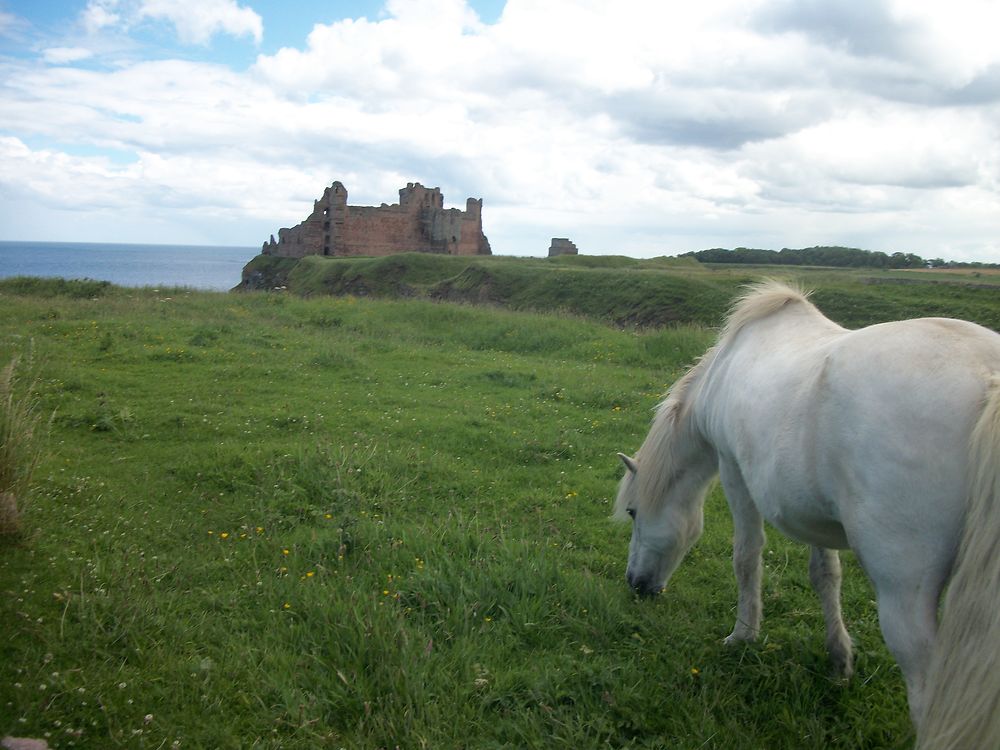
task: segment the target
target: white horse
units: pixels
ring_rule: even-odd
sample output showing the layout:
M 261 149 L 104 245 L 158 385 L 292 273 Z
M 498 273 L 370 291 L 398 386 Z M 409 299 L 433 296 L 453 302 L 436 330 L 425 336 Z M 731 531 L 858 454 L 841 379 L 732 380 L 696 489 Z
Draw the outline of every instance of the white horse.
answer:
M 761 559 L 765 521 L 795 540 L 811 545 L 810 578 L 820 598 L 826 622 L 826 643 L 834 665 L 845 678 L 852 673 L 851 643 L 841 616 L 839 549 L 852 548 L 875 587 L 881 632 L 903 671 L 920 748 L 1000 748 L 1000 335 L 969 322 L 938 318 L 893 322 L 850 332 L 824 317 L 802 292 L 773 281 L 755 286 L 737 302 L 716 345 L 672 387 L 635 459 L 620 454 L 627 468 L 616 503 L 616 512 L 634 519 L 627 571 L 628 583 L 641 594 L 658 593 L 702 531 L 704 498 L 710 481 L 718 473 L 734 519 L 734 567 L 738 585 L 737 620 L 727 643 L 754 640 L 761 623 Z M 950 580 L 942 618 L 938 624 L 938 600 Z

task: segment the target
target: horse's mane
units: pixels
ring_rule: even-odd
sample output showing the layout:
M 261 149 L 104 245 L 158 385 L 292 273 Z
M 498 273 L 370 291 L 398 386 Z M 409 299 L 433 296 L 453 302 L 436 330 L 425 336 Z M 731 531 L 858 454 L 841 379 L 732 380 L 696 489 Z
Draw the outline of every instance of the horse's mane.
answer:
M 711 364 L 722 349 L 748 325 L 776 313 L 788 305 L 805 305 L 820 314 L 808 299 L 809 294 L 798 288 L 770 278 L 746 287 L 746 291 L 734 301 L 717 341 L 669 390 L 667 395 L 656 408 L 652 426 L 636 456 L 640 466 L 647 469 L 639 472 L 639 496 L 643 505 L 653 506 L 663 499 L 667 489 L 677 470 L 677 438 L 691 427 L 683 418 L 687 410 L 692 385 Z M 620 514 L 626 509 L 618 508 Z
M 678 432 L 682 423 L 681 414 L 686 404 L 685 395 L 698 370 L 698 366 L 704 361 L 704 357 L 671 387 L 666 398 L 656 408 L 652 427 L 635 457 L 641 468 L 638 475 L 640 503 L 648 507 L 652 506 L 665 496 L 667 487 L 675 475 L 678 463 L 676 453 Z
M 768 317 L 790 304 L 802 304 L 816 310 L 808 298 L 810 294 L 801 289 L 773 279 L 765 279 L 746 287 L 746 292 L 733 303 L 719 339 L 713 350 L 716 350 L 734 337 L 747 325 L 757 320 Z

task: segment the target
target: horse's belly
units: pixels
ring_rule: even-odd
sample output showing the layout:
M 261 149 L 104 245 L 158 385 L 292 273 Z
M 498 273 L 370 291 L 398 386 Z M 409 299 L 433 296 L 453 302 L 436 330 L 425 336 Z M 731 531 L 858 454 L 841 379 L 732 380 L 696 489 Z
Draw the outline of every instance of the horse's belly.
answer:
M 764 486 L 754 488 L 753 495 L 758 509 L 769 524 L 790 538 L 809 545 L 832 549 L 844 549 L 849 547 L 847 536 L 841 520 L 840 510 L 835 503 L 818 492 L 813 477 L 796 472 L 792 467 L 785 467 L 785 471 L 781 473 L 786 481 L 784 487 L 777 481 L 766 482 Z
M 826 518 L 804 517 L 791 514 L 778 513 L 773 517 L 765 516 L 769 523 L 791 539 L 813 546 L 831 549 L 845 549 L 850 546 L 843 526 L 838 521 Z

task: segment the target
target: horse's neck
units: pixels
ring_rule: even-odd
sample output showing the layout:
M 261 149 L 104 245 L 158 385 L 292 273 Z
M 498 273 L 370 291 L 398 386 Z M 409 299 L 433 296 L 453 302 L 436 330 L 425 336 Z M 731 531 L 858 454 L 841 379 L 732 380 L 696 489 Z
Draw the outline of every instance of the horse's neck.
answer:
M 664 439 L 661 444 L 661 465 L 667 466 L 671 464 L 677 468 L 681 467 L 690 472 L 701 481 L 707 482 L 712 479 L 717 471 L 717 453 L 702 431 L 697 412 L 698 373 L 692 370 L 680 384 L 683 392 L 678 394 L 674 403 L 665 405 L 671 411 L 666 417 L 669 425 L 663 425 Z

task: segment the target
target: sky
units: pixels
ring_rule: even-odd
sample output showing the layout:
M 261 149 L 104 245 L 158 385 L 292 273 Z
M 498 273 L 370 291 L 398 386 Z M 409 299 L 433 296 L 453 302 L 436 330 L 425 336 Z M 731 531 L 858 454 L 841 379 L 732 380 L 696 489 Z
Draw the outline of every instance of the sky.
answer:
M 345 183 L 352 206 L 394 203 L 407 182 L 442 188 L 446 207 L 464 207 L 467 196 L 484 199 L 483 226 L 496 254 L 545 256 L 552 237 L 571 238 L 583 253 L 650 257 L 715 247 L 771 248 L 840 245 L 951 260 L 1000 262 L 1000 4 L 991 0 L 707 0 L 366 0 L 0 0 L 0 239 L 258 246 L 280 228 L 300 222 L 332 181 Z

